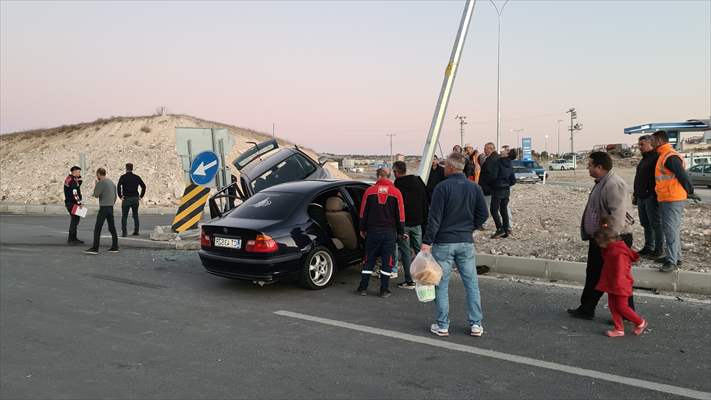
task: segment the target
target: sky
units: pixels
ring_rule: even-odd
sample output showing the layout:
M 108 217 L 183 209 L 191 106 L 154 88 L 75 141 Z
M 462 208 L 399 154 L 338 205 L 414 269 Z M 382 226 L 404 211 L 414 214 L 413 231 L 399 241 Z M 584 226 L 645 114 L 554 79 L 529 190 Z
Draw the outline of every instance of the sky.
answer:
M 346 154 L 389 154 L 389 134 L 393 134 L 393 152 L 421 155 L 464 6 L 464 1 L 293 1 L 222 1 L 212 2 L 84 1 L 64 2 L 1 1 L 0 6 L 0 132 L 4 133 L 88 121 L 116 115 L 149 115 L 162 105 L 171 113 L 182 113 L 270 133 L 275 123 L 276 135 L 323 152 Z M 711 117 L 711 0 L 685 1 L 550 1 L 511 0 L 503 10 L 501 29 L 501 143 L 514 144 L 517 139 L 512 130 L 523 129 L 519 137 L 532 137 L 534 149 L 557 152 L 559 124 L 561 152 L 570 149 L 565 111 L 574 106 L 584 127 L 575 136 L 575 149 L 588 149 L 597 144 L 632 142 L 634 138 L 623 135 L 623 128 L 639 124 Z M 467 116 L 464 140 L 479 148 L 496 137 L 497 15 L 490 1 L 478 0 L 439 143 L 447 150 L 460 141 L 457 115 Z

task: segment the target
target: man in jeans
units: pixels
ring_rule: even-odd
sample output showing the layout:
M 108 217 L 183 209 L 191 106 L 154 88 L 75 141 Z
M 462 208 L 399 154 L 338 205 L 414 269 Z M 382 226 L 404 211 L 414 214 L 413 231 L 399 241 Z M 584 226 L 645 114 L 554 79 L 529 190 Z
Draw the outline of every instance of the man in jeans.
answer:
M 390 171 L 386 168 L 378 168 L 377 173 L 377 182 L 365 191 L 361 204 L 360 214 L 360 234 L 366 241 L 366 255 L 361 277 L 361 281 L 356 292 L 361 295 L 367 295 L 367 288 L 377 257 L 381 258 L 382 265 L 380 275 L 381 282 L 380 297 L 385 298 L 392 296 L 389 287 L 389 279 L 395 264 L 395 252 L 397 235 L 406 240 L 404 232 L 405 212 L 401 193 L 389 179 Z
M 133 173 L 133 164 L 128 162 L 125 166 L 127 172 L 119 178 L 117 188 L 118 196 L 122 201 L 122 217 L 121 224 L 123 237 L 127 237 L 127 221 L 129 209 L 132 213 L 134 222 L 134 229 L 133 236 L 139 236 L 139 221 L 138 210 L 140 201 L 144 196 L 146 192 L 146 185 L 139 176 Z M 140 194 L 138 188 L 140 187 L 141 189 Z
M 92 248 L 85 250 L 86 254 L 97 255 L 100 242 L 100 236 L 104 221 L 107 221 L 109 230 L 112 236 L 112 246 L 108 251 L 112 253 L 118 253 L 118 241 L 117 234 L 114 222 L 113 207 L 117 197 L 116 186 L 111 180 L 106 177 L 106 169 L 100 168 L 96 171 L 97 180 L 93 194 L 94 197 L 99 199 L 99 208 L 94 229 L 94 236 Z
M 397 189 L 401 192 L 404 202 L 405 216 L 405 224 L 404 231 L 409 239 L 398 239 L 397 246 L 403 265 L 405 281 L 397 285 L 399 288 L 408 289 L 414 289 L 415 285 L 410 274 L 410 265 L 412 260 L 413 250 L 418 252 L 421 246 L 422 226 L 426 221 L 427 213 L 429 204 L 427 190 L 425 185 L 419 176 L 411 175 L 407 174 L 406 162 L 398 161 L 393 164 L 393 172 L 396 178 L 394 184 Z
M 443 270 L 443 276 L 436 290 L 436 323 L 431 325 L 430 331 L 439 336 L 447 336 L 450 322 L 448 317 L 449 309 L 448 287 L 453 263 L 456 263 L 466 291 L 469 331 L 472 336 L 478 337 L 483 334 L 482 315 L 473 241 L 473 232 L 483 224 L 489 216 L 482 191 L 478 185 L 467 179 L 463 173 L 466 157 L 457 153 L 453 153 L 446 159 L 445 172 L 448 178 L 437 186 L 432 197 L 427 226 L 421 248 L 421 252 L 430 252 Z
M 657 153 L 659 157 L 655 167 L 655 191 L 659 205 L 659 209 L 661 216 L 663 234 L 666 242 L 666 256 L 660 258 L 655 261 L 663 264 L 660 268 L 660 272 L 673 272 L 681 263 L 681 253 L 680 232 L 684 206 L 688 197 L 699 201 L 698 195 L 694 194 L 694 190 L 684 166 L 683 158 L 677 153 L 669 142 L 668 136 L 665 131 L 657 131 L 653 135 Z
M 655 167 L 658 160 L 658 153 L 656 152 L 650 135 L 644 135 L 639 138 L 638 143 L 643 158 L 637 166 L 634 181 L 633 204 L 637 205 L 640 223 L 644 229 L 644 238 L 645 240 L 643 248 L 638 252 L 640 256 L 651 258 L 658 258 L 664 256 L 664 240 L 661 223 L 661 217 L 659 213 L 659 206 L 655 190 L 655 179 L 654 177 Z

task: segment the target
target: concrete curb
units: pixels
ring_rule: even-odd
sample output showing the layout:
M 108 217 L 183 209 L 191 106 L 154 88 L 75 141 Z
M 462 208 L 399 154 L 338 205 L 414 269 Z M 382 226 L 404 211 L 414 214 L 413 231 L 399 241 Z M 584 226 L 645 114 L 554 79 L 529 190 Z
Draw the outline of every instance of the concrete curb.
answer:
M 67 215 L 67 210 L 64 205 L 50 204 L 52 205 L 34 205 L 28 204 L 6 203 L 0 202 L 0 213 L 30 215 Z M 140 215 L 175 215 L 177 207 L 140 206 Z M 89 210 L 87 215 L 95 215 L 99 205 L 88 205 Z M 114 215 L 121 216 L 121 207 L 119 202 L 114 207 Z
M 579 282 L 585 282 L 586 263 L 507 256 L 499 256 L 484 254 L 477 254 L 477 265 L 486 265 L 494 272 L 508 274 L 542 278 L 548 280 L 555 280 Z M 649 268 L 633 267 L 633 274 L 635 281 L 635 287 L 662 290 L 711 295 L 711 273 L 706 273 L 687 271 L 678 271 L 671 273 L 662 273 L 654 269 Z

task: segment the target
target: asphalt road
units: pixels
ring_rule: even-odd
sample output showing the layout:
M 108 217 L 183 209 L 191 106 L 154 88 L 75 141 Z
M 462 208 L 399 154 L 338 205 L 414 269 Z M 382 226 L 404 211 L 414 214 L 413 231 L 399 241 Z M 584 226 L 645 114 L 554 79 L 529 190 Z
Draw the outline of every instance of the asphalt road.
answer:
M 462 283 L 455 279 L 450 290 L 452 327 L 450 338 L 437 338 L 427 331 L 433 317 L 433 304 L 418 303 L 414 292 L 395 288 L 391 299 L 352 294 L 359 278 L 357 268 L 339 272 L 335 284 L 323 291 L 306 291 L 289 282 L 262 287 L 207 275 L 194 252 L 124 248 L 117 254 L 84 255 L 81 248 L 63 246 L 66 220 L 53 217 L 0 216 L 0 398 L 14 398 L 469 398 L 711 398 L 711 304 L 650 295 L 637 297 L 638 311 L 651 322 L 649 332 L 640 337 L 607 338 L 601 334 L 608 326 L 608 311 L 601 306 L 594 321 L 569 319 L 564 308 L 575 304 L 581 289 L 491 277 L 481 278 L 486 333 L 479 339 L 466 335 Z M 145 225 L 167 222 L 158 218 Z M 85 239 L 89 224 L 83 223 Z

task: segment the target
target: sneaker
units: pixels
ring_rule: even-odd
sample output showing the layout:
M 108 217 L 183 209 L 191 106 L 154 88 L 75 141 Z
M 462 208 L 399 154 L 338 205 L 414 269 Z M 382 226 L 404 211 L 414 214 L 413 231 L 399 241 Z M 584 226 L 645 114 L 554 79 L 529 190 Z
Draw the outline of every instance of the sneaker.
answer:
M 359 287 L 360 288 L 356 289 L 355 293 L 362 296 L 367 296 L 367 292 L 366 289 L 363 289 Z
M 659 271 L 662 272 L 667 273 L 675 271 L 677 269 L 677 265 L 673 264 L 670 262 L 665 262 L 664 265 L 659 268 Z
M 442 337 L 448 337 L 449 335 L 448 329 L 439 327 L 438 324 L 432 324 L 430 328 L 430 331 L 436 335 Z
M 119 250 L 116 246 L 116 248 L 113 247 L 108 250 L 109 253 L 118 253 L 119 251 Z
M 648 326 L 648 322 L 645 320 L 643 320 L 641 324 L 635 327 L 634 332 L 634 334 L 639 336 L 640 335 L 645 331 Z
M 387 298 L 391 297 L 392 293 L 389 290 L 385 289 L 386 290 L 381 290 L 379 296 L 382 298 Z
M 133 232 L 131 236 L 139 236 L 139 232 Z
M 471 326 L 470 335 L 476 337 L 481 337 L 484 331 L 482 326 L 476 324 Z
M 665 253 L 664 250 L 655 250 L 651 252 L 650 253 L 643 256 L 644 258 L 653 259 L 663 258 L 665 257 Z
M 84 251 L 85 254 L 98 255 L 98 249 L 94 248 L 90 248 Z
M 567 311 L 572 317 L 577 318 L 588 320 L 592 320 L 594 317 L 594 313 L 587 313 L 583 311 L 579 308 L 574 308 L 576 309 L 568 309 Z
M 623 331 L 612 329 L 614 330 L 609 330 L 605 332 L 605 335 L 609 337 L 620 337 L 625 336 L 625 332 Z
M 665 256 L 658 258 L 654 260 L 657 263 L 663 264 L 668 263 L 668 258 L 667 260 L 666 256 Z
M 405 289 L 415 289 L 416 286 L 414 282 L 402 282 L 397 285 L 398 288 Z
M 497 230 L 490 238 L 492 239 L 496 239 L 504 236 L 506 232 Z

